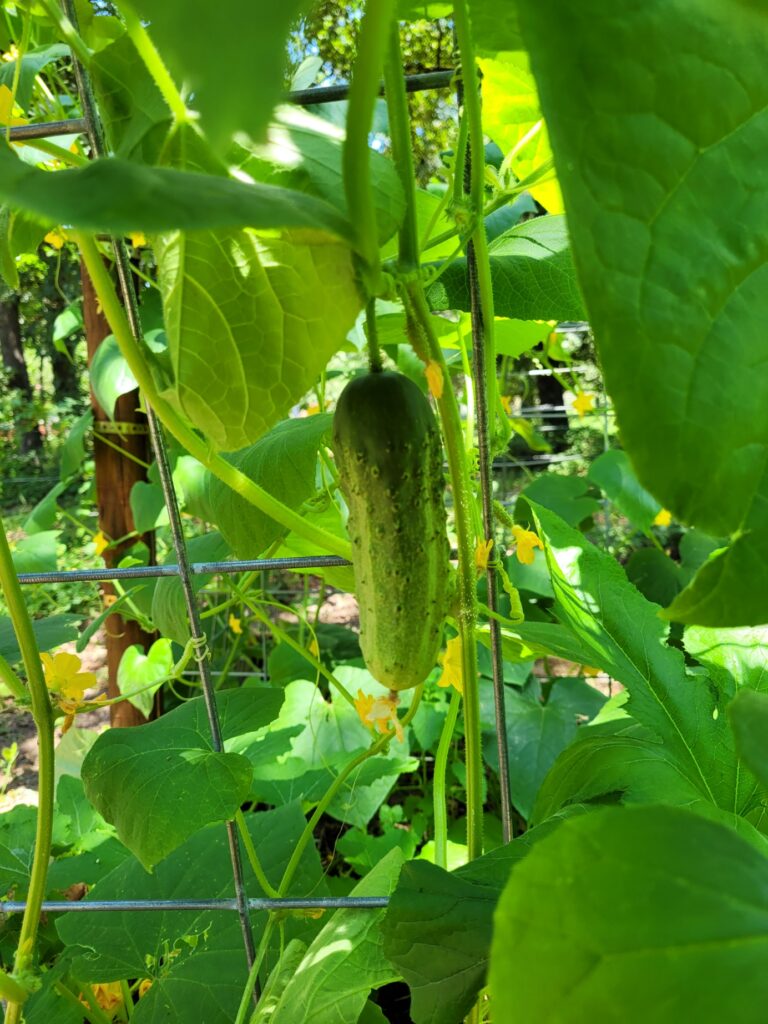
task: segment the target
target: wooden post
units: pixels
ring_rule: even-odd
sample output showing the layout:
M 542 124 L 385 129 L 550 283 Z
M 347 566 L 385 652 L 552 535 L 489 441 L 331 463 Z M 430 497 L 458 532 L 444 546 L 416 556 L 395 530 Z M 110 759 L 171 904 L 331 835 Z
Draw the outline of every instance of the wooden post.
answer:
M 134 524 L 130 504 L 130 493 L 134 482 L 147 480 L 144 467 L 100 439 L 99 433 L 94 433 L 95 472 L 99 528 L 109 540 L 116 540 L 134 531 Z M 135 621 L 123 619 L 118 613 L 106 618 L 108 682 L 108 697 L 120 696 L 117 686 L 117 671 L 123 653 L 130 645 L 139 644 L 146 650 L 155 638 L 143 631 Z M 139 392 L 135 390 L 118 398 L 115 408 L 115 422 L 137 425 L 137 432 L 107 435 L 111 443 L 145 463 L 151 462 L 151 456 L 146 417 L 139 410 Z M 111 332 L 105 317 L 99 310 L 96 295 L 85 267 L 81 264 L 84 324 L 89 366 L 99 345 Z M 125 700 L 110 707 L 110 718 L 112 726 L 130 726 L 145 723 L 145 716 Z M 135 538 L 104 551 L 105 565 L 112 566 L 119 562 L 127 548 L 136 542 Z M 111 422 L 90 391 L 95 422 Z M 154 539 L 151 533 L 141 536 L 154 556 Z M 114 595 L 115 591 L 111 584 L 106 583 L 102 585 L 102 595 Z

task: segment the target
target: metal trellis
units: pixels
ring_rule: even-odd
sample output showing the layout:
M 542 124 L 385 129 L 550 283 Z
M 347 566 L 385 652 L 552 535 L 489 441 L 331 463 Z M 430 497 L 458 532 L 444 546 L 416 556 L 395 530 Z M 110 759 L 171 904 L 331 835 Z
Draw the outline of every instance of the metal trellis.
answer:
M 151 409 L 147 408 L 151 443 L 158 466 L 177 563 L 169 565 L 19 574 L 20 582 L 27 585 L 66 582 L 111 581 L 177 577 L 181 582 L 206 705 L 213 748 L 223 750 L 221 731 L 207 651 L 192 582 L 194 575 L 320 568 L 350 564 L 346 560 L 332 556 L 257 559 L 244 561 L 189 563 L 163 431 Z M 44 901 L 43 912 L 83 912 L 223 910 L 237 912 L 241 921 L 244 946 L 249 968 L 253 965 L 254 949 L 249 913 L 260 911 L 356 909 L 376 909 L 388 906 L 389 897 L 249 898 L 246 893 L 238 835 L 234 822 L 226 823 L 235 891 L 234 899 L 122 900 Z M 10 127 L 10 140 L 16 142 L 86 133 L 93 156 L 108 156 L 101 123 L 87 72 L 73 54 L 73 63 L 83 117 L 44 123 Z M 141 342 L 141 327 L 126 243 L 119 238 L 111 238 L 120 292 L 134 337 Z M 346 98 L 349 86 L 335 85 L 289 93 L 285 99 L 302 106 L 332 102 Z M 404 77 L 407 92 L 447 88 L 453 83 L 455 72 L 450 68 Z M 0 914 L 22 913 L 26 905 L 23 901 L 0 901 Z M 62 0 L 63 9 L 73 25 L 78 25 L 74 0 Z M 481 479 L 484 509 L 490 509 L 490 483 L 486 473 Z M 500 663 L 500 649 L 496 660 Z

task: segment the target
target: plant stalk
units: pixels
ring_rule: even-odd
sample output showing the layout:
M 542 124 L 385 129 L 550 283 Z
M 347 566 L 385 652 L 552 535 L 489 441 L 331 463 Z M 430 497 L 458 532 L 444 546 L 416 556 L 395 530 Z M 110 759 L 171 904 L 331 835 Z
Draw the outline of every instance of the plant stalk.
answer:
M 52 840 L 54 793 L 54 718 L 30 615 L 26 607 L 14 567 L 3 524 L 0 518 L 0 584 L 6 601 L 26 672 L 31 708 L 38 739 L 39 764 L 38 805 L 34 853 L 28 892 L 14 963 L 14 976 L 21 977 L 31 969 L 34 959 L 34 951 L 42 903 L 45 895 L 46 883 Z M 4 1024 L 18 1024 L 21 1018 L 21 1002 L 8 1000 Z

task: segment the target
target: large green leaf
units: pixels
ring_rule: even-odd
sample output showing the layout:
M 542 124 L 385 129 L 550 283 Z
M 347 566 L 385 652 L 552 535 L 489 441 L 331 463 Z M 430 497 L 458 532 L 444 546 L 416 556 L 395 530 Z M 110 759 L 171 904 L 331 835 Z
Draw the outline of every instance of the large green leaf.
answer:
M 98 738 L 83 761 L 82 777 L 87 797 L 107 821 L 114 825 L 119 837 L 149 870 L 205 824 L 232 818 L 249 793 L 252 771 L 250 763 L 241 754 L 214 751 L 203 698 L 196 698 L 155 721 L 138 727 L 110 729 Z M 262 688 L 230 691 L 220 695 L 217 700 L 224 738 L 266 726 L 276 715 L 283 700 L 280 692 Z
M 667 612 L 682 622 L 726 626 L 758 624 L 768 620 L 768 416 L 768 382 L 760 369 L 768 356 L 768 343 L 763 327 L 768 311 L 768 275 L 762 226 L 768 215 L 768 187 L 754 160 L 768 145 L 768 83 L 763 68 L 768 39 L 768 14 L 762 4 L 721 0 L 626 0 L 607 5 L 598 0 L 564 6 L 556 0 L 519 0 L 519 12 L 550 133 L 567 208 L 576 264 L 625 444 L 642 483 L 681 520 L 716 536 L 732 535 L 733 545 L 713 557 Z
M 630 697 L 626 708 L 634 718 L 654 732 L 674 756 L 691 784 L 717 805 L 731 809 L 742 784 L 725 715 L 725 696 L 702 676 L 687 676 L 682 653 L 667 645 L 668 627 L 658 616 L 658 608 L 643 598 L 610 555 L 601 552 L 547 509 L 532 505 L 545 547 L 555 595 L 558 616 L 568 625 L 591 655 L 591 662 L 628 687 Z
M 194 425 L 198 426 L 217 448 L 234 451 L 258 440 L 312 385 L 332 355 L 340 348 L 360 309 L 350 249 L 326 235 L 267 237 L 246 229 L 192 234 L 173 233 L 158 240 L 156 251 L 177 403 Z
M 357 1021 L 370 991 L 399 978 L 399 974 L 383 953 L 380 926 L 385 910 L 337 910 L 314 940 L 297 966 L 270 1020 L 270 1024 L 338 1024 Z M 399 850 L 392 850 L 349 894 L 356 897 L 389 895 L 395 887 L 403 862 L 403 857 Z
M 184 594 L 180 579 L 175 576 L 159 579 L 148 591 L 146 598 L 150 603 L 152 620 L 162 634 L 183 645 L 188 641 L 190 633 Z M 185 544 L 189 562 L 210 562 L 224 560 L 230 555 L 229 547 L 218 532 L 213 531 L 193 538 Z M 212 574 L 195 574 L 192 578 L 192 586 L 195 594 L 212 579 Z M 166 561 L 170 563 L 176 563 L 175 552 L 170 552 Z
M 510 166 L 518 180 L 526 179 L 536 171 L 551 164 L 553 159 L 547 130 L 542 118 L 535 81 L 530 70 L 528 55 L 523 51 L 498 53 L 479 62 L 482 73 L 483 126 L 488 135 L 496 142 L 505 154 L 515 152 Z M 548 179 L 528 190 L 549 213 L 563 213 L 562 197 L 552 169 Z
M 624 1021 L 630 1024 L 675 1024 L 684 1019 L 710 1024 L 725 1020 L 747 1024 L 756 1019 L 755 1009 L 768 999 L 768 978 L 763 969 L 768 953 L 768 859 L 729 830 L 681 809 L 652 807 L 603 810 L 572 818 L 539 842 L 513 871 L 496 911 L 490 970 L 491 997 L 496 1024 L 511 1024 L 520 1020 L 580 1024 L 585 1021 Z
M 555 512 L 571 526 L 587 528 L 596 512 L 600 509 L 600 502 L 590 495 L 588 482 L 581 477 L 565 476 L 553 473 L 540 473 L 521 492 L 527 498 Z M 520 521 L 525 525 L 525 511 Z M 520 509 L 526 508 L 524 501 Z
M 271 184 L 308 192 L 325 200 L 346 214 L 346 197 L 343 183 L 342 158 L 345 133 L 337 126 L 298 107 L 284 106 L 279 108 L 269 126 L 267 143 L 252 147 L 254 156 L 243 163 L 241 169 L 257 180 Z M 403 216 L 404 204 L 402 189 L 392 160 L 373 150 L 369 153 L 370 176 L 380 241 L 384 242 L 395 234 Z
M 58 59 L 71 57 L 69 47 L 63 44 L 55 44 L 47 46 L 34 48 L 26 51 L 21 59 L 21 68 L 18 67 L 18 60 L 4 60 L 0 66 L 0 87 L 6 86 L 9 90 L 13 88 L 15 78 L 18 74 L 17 90 L 15 96 L 16 103 L 25 110 L 29 107 L 35 78 L 49 63 Z
M 385 953 L 399 969 L 411 990 L 411 1015 L 416 1024 L 457 1024 L 471 1008 L 485 979 L 493 927 L 493 913 L 500 895 L 515 864 L 528 854 L 533 845 L 559 825 L 559 818 L 524 833 L 522 837 L 450 873 L 424 860 L 411 861 L 404 865 L 382 925 Z
M 201 114 L 206 134 L 219 147 L 224 147 L 236 132 L 244 132 L 259 140 L 264 133 L 271 113 L 280 96 L 286 62 L 286 42 L 292 24 L 309 5 L 308 0 L 289 0 L 261 5 L 256 18 L 251 0 L 223 0 L 213 5 L 207 0 L 167 0 L 162 5 L 149 0 L 140 0 L 134 5 L 149 21 L 149 32 L 173 74 L 192 91 L 192 104 Z M 225 59 L 215 59 L 216 55 L 225 55 Z
M 768 694 L 755 692 L 746 689 L 739 692 L 730 705 L 728 710 L 739 753 L 758 779 L 764 791 L 768 791 Z
M 337 210 L 315 197 L 260 183 L 246 183 L 224 177 L 135 164 L 118 158 L 93 160 L 86 167 L 52 173 L 23 163 L 8 146 L 0 145 L 0 197 L 14 209 L 25 211 L 57 224 L 66 224 L 82 230 L 123 234 L 139 229 L 149 232 L 230 228 L 246 225 L 259 229 L 307 228 L 327 232 L 340 238 L 349 236 L 349 227 Z
M 706 666 L 724 692 L 733 693 L 742 687 L 762 692 L 768 690 L 768 625 L 748 628 L 730 628 L 688 627 L 684 634 L 684 644 L 688 653 Z
M 147 913 L 125 912 L 64 914 L 56 921 L 60 936 L 72 952 L 72 971 L 79 980 L 89 982 L 149 977 L 153 985 L 131 1012 L 135 1024 L 187 1024 L 191 1021 L 203 1021 L 207 1024 L 232 1024 L 248 976 L 240 925 L 235 912 L 171 911 Z M 174 899 L 229 898 L 233 896 L 232 870 L 225 830 L 222 826 L 207 828 L 189 840 L 149 875 L 132 859 L 95 885 L 91 895 L 97 899 Z M 263 869 L 273 886 L 277 884 L 306 823 L 298 804 L 269 812 L 245 815 Z M 309 843 L 301 859 L 288 895 L 327 895 L 317 850 Z M 315 922 L 286 921 L 287 938 L 298 933 L 309 939 L 318 928 Z M 259 888 L 246 863 L 246 884 L 249 895 L 259 895 Z M 257 943 L 267 916 L 254 914 L 253 925 Z
M 171 123 L 171 112 L 128 35 L 116 39 L 94 56 L 90 70 L 110 151 L 118 156 L 150 163 L 157 156 Z
M 515 227 L 496 238 L 489 246 L 496 314 L 500 316 L 528 320 L 582 320 L 585 314 L 573 264 L 565 219 L 561 214 L 533 219 Z M 465 258 L 454 261 L 436 283 L 428 289 L 428 298 L 433 309 L 471 309 Z
M 613 449 L 604 452 L 595 459 L 590 466 L 587 477 L 601 489 L 612 504 L 638 528 L 647 534 L 650 532 L 653 521 L 661 507 L 658 501 L 642 487 L 635 475 L 628 457 L 624 451 Z
M 331 416 L 326 413 L 309 417 L 292 419 L 279 423 L 253 445 L 230 456 L 229 461 L 268 492 L 288 506 L 297 510 L 314 494 L 318 447 L 330 430 Z M 207 506 L 221 533 L 236 556 L 244 559 L 257 557 L 271 544 L 287 532 L 283 527 L 237 494 L 211 474 L 207 474 Z
M 43 652 L 48 651 L 77 638 L 76 623 L 80 620 L 81 616 L 73 614 L 62 614 L 34 620 L 32 624 L 38 647 Z M 0 616 L 0 655 L 12 664 L 21 660 L 21 655 L 11 620 L 4 616 Z
M 146 654 L 139 644 L 129 646 L 123 653 L 118 667 L 117 682 L 119 691 L 129 702 L 146 716 L 150 714 L 153 704 L 155 692 L 170 675 L 173 667 L 172 643 L 170 639 L 162 637 L 154 641 Z

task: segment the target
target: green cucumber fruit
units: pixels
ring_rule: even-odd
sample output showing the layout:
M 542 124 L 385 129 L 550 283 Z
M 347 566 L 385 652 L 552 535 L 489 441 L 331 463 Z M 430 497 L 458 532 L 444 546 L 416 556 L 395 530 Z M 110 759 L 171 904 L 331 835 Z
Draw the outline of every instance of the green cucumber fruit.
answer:
M 449 547 L 447 538 L 442 446 L 437 423 L 428 401 L 413 381 L 398 373 L 380 370 L 354 378 L 345 388 L 338 401 L 333 424 L 333 445 L 342 491 L 349 507 L 348 527 L 352 543 L 354 572 L 360 611 L 360 643 L 367 668 L 378 682 L 396 692 L 420 685 L 435 666 L 446 609 L 449 572 Z

